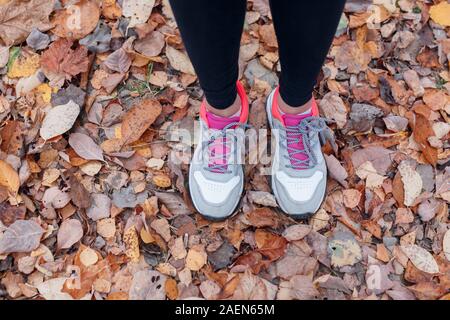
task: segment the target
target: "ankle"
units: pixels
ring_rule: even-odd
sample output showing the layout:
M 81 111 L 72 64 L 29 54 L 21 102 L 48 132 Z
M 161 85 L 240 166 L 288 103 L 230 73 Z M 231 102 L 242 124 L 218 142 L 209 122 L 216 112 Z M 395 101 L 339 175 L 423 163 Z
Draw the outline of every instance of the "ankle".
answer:
M 206 110 L 211 113 L 218 116 L 223 117 L 230 117 L 234 115 L 240 111 L 241 109 L 241 100 L 239 96 L 240 95 L 237 95 L 235 100 L 232 105 L 224 109 L 219 109 L 215 108 L 209 104 L 207 100 L 205 100 L 206 106 Z
M 291 106 L 286 103 L 283 99 L 279 93 L 277 96 L 277 101 L 280 111 L 286 114 L 299 114 L 311 111 L 313 106 L 313 100 L 312 96 L 309 101 L 302 105 L 298 106 Z

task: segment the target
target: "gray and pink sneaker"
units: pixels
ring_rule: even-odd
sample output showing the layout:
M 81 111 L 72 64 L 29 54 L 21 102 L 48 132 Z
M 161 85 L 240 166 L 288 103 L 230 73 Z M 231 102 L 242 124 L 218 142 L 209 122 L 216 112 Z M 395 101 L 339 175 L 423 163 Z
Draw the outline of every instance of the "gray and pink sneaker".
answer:
M 321 148 L 319 134 L 329 130 L 324 119 L 318 117 L 318 109 L 315 100 L 311 113 L 298 115 L 281 114 L 277 103 L 278 87 L 268 97 L 266 109 L 271 130 L 275 140 L 275 149 L 273 153 L 271 173 L 272 187 L 274 194 L 281 209 L 286 213 L 296 218 L 305 218 L 314 213 L 318 210 L 323 200 L 326 188 L 327 170 Z
M 189 187 L 192 201 L 198 212 L 207 218 L 215 220 L 224 219 L 232 215 L 240 200 L 244 184 L 244 176 L 242 167 L 243 159 L 243 147 L 245 140 L 245 129 L 248 118 L 249 108 L 245 91 L 241 84 L 237 81 L 237 91 L 242 103 L 240 116 L 227 118 L 214 115 L 206 110 L 205 102 L 202 103 L 200 110 L 200 133 L 189 170 Z

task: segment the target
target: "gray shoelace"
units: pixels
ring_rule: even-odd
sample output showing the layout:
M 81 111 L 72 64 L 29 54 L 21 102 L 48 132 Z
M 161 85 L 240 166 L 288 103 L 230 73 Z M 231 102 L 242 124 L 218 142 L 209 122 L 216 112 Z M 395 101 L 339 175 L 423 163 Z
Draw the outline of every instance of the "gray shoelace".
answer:
M 317 135 L 323 131 L 328 129 L 329 130 L 325 119 L 320 117 L 312 116 L 302 120 L 298 126 L 287 126 L 281 131 L 286 133 L 285 134 L 281 134 L 282 138 L 287 140 L 287 145 L 288 155 L 283 156 L 290 161 L 290 164 L 285 166 L 294 169 L 308 169 L 315 166 L 317 163 L 317 159 L 314 153 L 311 149 L 311 143 L 310 134 Z M 303 150 L 291 146 L 300 143 L 303 142 Z M 297 155 L 305 155 L 306 159 L 302 160 L 295 157 Z
M 232 144 L 237 142 L 237 138 L 234 131 L 238 128 L 246 129 L 251 127 L 250 125 L 238 122 L 232 122 L 224 127 L 222 130 L 219 130 L 210 136 L 208 140 L 203 142 L 203 149 L 208 151 L 209 157 L 209 163 L 214 163 L 203 168 L 207 171 L 218 173 L 228 173 L 232 172 L 228 169 L 228 153 L 230 153 L 225 151 L 234 149 L 235 159 L 237 159 L 237 147 L 232 148 Z M 213 155 L 209 154 L 209 146 L 214 143 L 218 139 L 223 139 L 222 143 L 224 151 L 223 153 Z M 214 162 L 221 160 L 224 162 L 218 164 Z M 232 129 L 233 127 L 237 127 L 236 129 Z

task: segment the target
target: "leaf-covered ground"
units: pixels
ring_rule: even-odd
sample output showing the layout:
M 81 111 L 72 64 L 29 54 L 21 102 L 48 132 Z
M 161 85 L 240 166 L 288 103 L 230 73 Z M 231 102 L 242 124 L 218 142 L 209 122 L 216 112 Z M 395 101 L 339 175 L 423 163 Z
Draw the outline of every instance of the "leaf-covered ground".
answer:
M 179 129 L 193 131 L 202 95 L 166 0 L 79 0 L 0 0 L 0 299 L 180 299 L 192 297 L 215 299 L 450 299 L 450 240 L 448 204 L 450 200 L 449 136 L 450 92 L 450 5 L 445 1 L 402 0 L 396 1 L 349 1 L 314 91 L 322 116 L 331 119 L 335 140 L 324 146 L 329 173 L 327 196 L 321 208 L 309 221 L 297 222 L 279 212 L 262 165 L 246 165 L 246 185 L 243 200 L 236 214 L 226 221 L 212 223 L 203 219 L 192 209 L 186 184 L 187 164 L 171 161 L 181 148 L 191 148 L 169 135 Z M 265 127 L 264 100 L 278 80 L 279 63 L 276 40 L 266 0 L 249 0 L 240 60 L 241 76 L 251 101 L 251 124 L 258 128 Z

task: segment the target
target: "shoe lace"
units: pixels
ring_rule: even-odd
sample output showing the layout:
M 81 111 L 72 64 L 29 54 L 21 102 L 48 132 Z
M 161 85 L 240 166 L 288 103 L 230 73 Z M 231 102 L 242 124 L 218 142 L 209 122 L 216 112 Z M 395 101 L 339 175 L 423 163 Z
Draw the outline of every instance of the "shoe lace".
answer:
M 203 150 L 207 150 L 209 162 L 204 168 L 207 171 L 218 173 L 228 173 L 232 172 L 228 168 L 228 160 L 231 150 L 234 149 L 235 159 L 237 159 L 237 148 L 232 148 L 233 143 L 237 143 L 236 129 L 240 128 L 245 129 L 252 127 L 247 124 L 239 122 L 232 122 L 220 130 L 215 130 L 203 143 Z
M 286 165 L 286 167 L 296 169 L 308 169 L 315 166 L 317 163 L 316 155 L 312 152 L 310 134 L 317 135 L 323 131 L 329 129 L 326 123 L 328 121 L 322 117 L 312 116 L 302 120 L 298 126 L 287 126 L 281 130 L 281 137 L 287 141 L 287 145 L 288 155 L 283 156 L 289 160 L 290 164 Z M 292 146 L 303 143 L 303 149 L 294 146 Z M 300 155 L 304 155 L 306 158 L 302 159 L 296 158 Z

